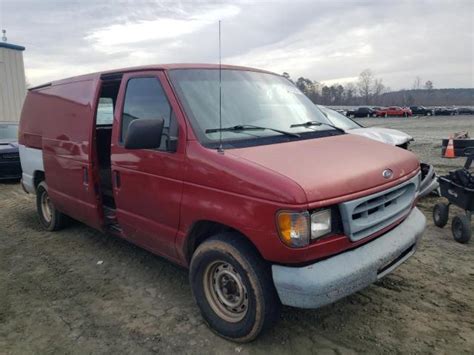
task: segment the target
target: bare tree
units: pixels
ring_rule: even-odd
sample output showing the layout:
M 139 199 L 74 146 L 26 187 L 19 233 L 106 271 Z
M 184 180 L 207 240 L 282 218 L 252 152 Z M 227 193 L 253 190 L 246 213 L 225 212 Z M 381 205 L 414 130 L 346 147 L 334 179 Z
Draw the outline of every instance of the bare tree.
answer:
M 323 86 L 321 93 L 321 101 L 324 105 L 328 105 L 331 104 L 331 90 L 329 86 Z
M 349 105 L 354 103 L 354 97 L 355 97 L 357 92 L 357 88 L 355 84 L 351 82 L 349 82 L 345 87 L 345 94 L 344 92 L 345 100 L 345 104 Z
M 284 72 L 282 74 L 283 78 L 284 77 L 290 81 L 290 82 L 294 83 L 289 74 L 290 73 Z
M 382 83 L 382 79 L 375 79 L 374 82 L 372 92 L 373 90 L 374 103 L 376 103 L 377 102 L 380 95 L 384 92 L 385 88 L 384 84 Z
M 360 95 L 363 99 L 364 100 L 364 104 L 369 104 L 370 96 L 371 96 L 374 79 L 374 75 L 370 69 L 366 69 L 360 73 L 359 78 L 357 83 L 358 89 Z
M 343 102 L 344 91 L 344 87 L 342 85 L 338 84 L 332 86 L 335 87 L 334 98 L 334 104 L 341 105 Z
M 310 79 L 302 77 L 299 77 L 296 82 L 295 84 L 310 100 L 314 102 L 318 102 L 319 98 L 319 91 L 320 85 L 318 82 L 310 80 Z
M 418 76 L 416 76 L 413 84 L 413 90 L 417 90 L 421 89 L 422 84 L 421 83 L 421 78 Z
M 389 106 L 398 105 L 411 105 L 415 104 L 434 105 L 471 105 L 474 93 L 474 89 L 435 89 L 432 81 L 428 80 L 422 86 L 420 77 L 418 76 L 414 79 L 413 89 L 393 91 L 387 86 L 383 85 L 382 79 L 376 77 L 368 68 L 361 74 L 358 82 L 350 82 L 344 85 L 336 84 L 329 86 L 304 77 L 299 77 L 295 84 L 314 103 L 330 105 L 360 105 L 365 104 Z M 291 81 L 291 76 L 286 72 L 281 75 Z M 362 84 L 371 83 L 367 86 Z
M 314 84 L 310 79 L 302 77 L 300 77 L 296 82 L 296 86 L 307 96 L 309 96 L 313 91 L 314 93 Z

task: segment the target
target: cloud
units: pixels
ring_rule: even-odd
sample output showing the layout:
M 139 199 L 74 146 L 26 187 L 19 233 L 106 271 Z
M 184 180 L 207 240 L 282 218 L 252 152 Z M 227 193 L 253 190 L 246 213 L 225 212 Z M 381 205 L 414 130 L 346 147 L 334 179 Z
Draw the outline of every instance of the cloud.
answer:
M 88 0 L 68 2 L 54 0 L 0 0 L 0 25 L 8 30 L 8 36 L 11 42 L 27 46 L 24 55 L 28 79 L 33 84 L 84 73 L 129 66 L 171 62 L 218 62 L 217 21 L 222 18 L 222 50 L 224 63 L 258 67 L 278 72 L 288 71 L 294 79 L 301 76 L 322 82 L 348 82 L 366 68 L 370 68 L 393 89 L 410 87 L 415 77 L 420 76 L 423 81 L 432 80 L 436 87 L 474 87 L 473 67 L 474 57 L 474 1 L 382 1 L 378 0 L 352 1 L 347 0 L 327 1 L 205 1 L 175 1 L 141 0 L 132 1 Z
M 462 16 L 463 3 L 451 5 L 441 3 L 427 11 L 424 3 L 418 2 L 414 5 L 404 3 L 393 5 L 387 4 L 383 7 L 355 6 L 335 12 L 333 16 L 319 18 L 298 31 L 277 42 L 255 48 L 242 54 L 230 57 L 228 61 L 246 65 L 261 67 L 278 72 L 288 71 L 294 78 L 304 76 L 321 82 L 340 83 L 348 82 L 348 78 L 353 78 L 366 68 L 370 68 L 379 76 L 383 78 L 385 83 L 395 89 L 410 87 L 415 77 L 420 76 L 425 80 L 432 79 L 437 87 L 474 87 L 474 58 L 473 23 L 472 12 L 468 15 Z M 465 8 L 474 10 L 474 3 L 464 3 Z M 418 14 L 423 14 L 422 20 Z
M 218 20 L 225 20 L 239 14 L 240 10 L 237 6 L 229 5 L 225 5 L 221 7 L 186 15 L 181 18 L 171 18 L 161 17 L 151 20 L 141 20 L 134 22 L 129 22 L 122 24 L 115 24 L 94 30 L 84 38 L 91 43 L 94 49 L 107 53 L 113 53 L 124 49 L 128 45 L 148 41 L 160 41 L 173 39 L 174 40 L 182 36 L 196 32 L 209 25 L 216 24 Z M 178 47 L 181 42 L 174 42 L 171 46 Z

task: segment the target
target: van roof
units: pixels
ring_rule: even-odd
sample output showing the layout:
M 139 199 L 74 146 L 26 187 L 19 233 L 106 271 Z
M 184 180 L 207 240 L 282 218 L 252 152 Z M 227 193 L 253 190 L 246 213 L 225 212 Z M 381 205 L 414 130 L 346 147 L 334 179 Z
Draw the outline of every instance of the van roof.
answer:
M 67 78 L 54 81 L 30 88 L 28 90 L 36 90 L 47 87 L 62 84 L 99 78 L 103 75 L 123 74 L 124 73 L 144 71 L 155 70 L 189 69 L 219 69 L 219 64 L 191 63 L 175 63 L 173 64 L 157 64 L 124 68 L 91 73 Z M 273 74 L 276 74 L 269 71 L 248 67 L 222 64 L 221 69 L 229 69 L 251 71 Z

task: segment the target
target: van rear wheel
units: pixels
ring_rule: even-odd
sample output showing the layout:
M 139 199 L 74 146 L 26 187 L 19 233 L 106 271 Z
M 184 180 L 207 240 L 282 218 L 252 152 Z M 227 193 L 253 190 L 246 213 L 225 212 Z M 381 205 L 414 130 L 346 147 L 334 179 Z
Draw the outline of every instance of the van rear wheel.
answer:
M 46 230 L 53 231 L 59 230 L 63 228 L 66 224 L 67 216 L 58 211 L 54 206 L 49 196 L 46 182 L 42 181 L 42 182 L 38 184 L 36 191 L 36 196 L 37 210 L 39 217 L 41 223 Z
M 193 255 L 190 267 L 190 281 L 194 298 L 204 319 L 213 331 L 225 338 L 238 342 L 248 342 L 253 340 L 263 331 L 271 327 L 279 318 L 281 305 L 272 280 L 270 265 L 264 261 L 247 241 L 237 234 L 231 233 L 222 233 L 208 239 L 199 246 Z

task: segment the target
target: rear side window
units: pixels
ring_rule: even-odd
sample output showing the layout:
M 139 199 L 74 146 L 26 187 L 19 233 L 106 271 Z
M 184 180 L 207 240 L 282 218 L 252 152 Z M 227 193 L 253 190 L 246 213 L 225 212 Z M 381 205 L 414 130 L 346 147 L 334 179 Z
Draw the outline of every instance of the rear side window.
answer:
M 157 78 L 152 77 L 150 78 L 133 78 L 128 81 L 125 97 L 121 126 L 121 141 L 124 141 L 130 124 L 133 120 L 140 119 L 155 119 L 164 118 L 164 126 L 162 140 L 160 150 L 166 150 L 169 133 L 170 122 L 175 119 L 171 107 L 161 84 Z
M 97 117 L 96 124 L 99 125 L 112 125 L 113 121 L 114 108 L 113 99 L 107 97 L 103 97 L 99 99 L 99 101 L 97 111 Z

